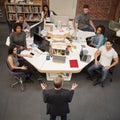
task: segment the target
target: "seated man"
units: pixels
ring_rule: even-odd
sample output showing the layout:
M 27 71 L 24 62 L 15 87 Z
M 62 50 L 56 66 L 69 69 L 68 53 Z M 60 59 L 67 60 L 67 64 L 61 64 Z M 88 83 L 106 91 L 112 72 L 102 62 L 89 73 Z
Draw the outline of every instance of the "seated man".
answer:
M 92 31 L 96 32 L 96 29 L 90 17 L 89 10 L 89 6 L 88 5 L 84 5 L 83 8 L 83 12 L 79 13 L 75 18 L 73 21 L 73 26 L 75 30 L 76 28 L 76 24 L 75 26 L 76 22 L 78 25 L 78 29 L 85 31 Z
M 101 77 L 100 81 L 96 81 L 95 85 L 98 85 L 96 84 L 101 83 L 101 86 L 104 87 L 104 82 L 108 74 L 109 70 L 109 69 L 118 64 L 118 55 L 116 51 L 112 48 L 112 42 L 108 40 L 107 39 L 106 45 L 101 47 L 96 51 L 95 56 L 95 63 L 91 66 L 88 68 L 88 72 L 91 79 L 93 78 L 94 71 L 97 70 L 101 69 L 102 71 L 102 79 Z M 98 58 L 100 55 L 100 59 L 98 62 Z M 111 63 L 113 59 L 113 63 L 111 65 Z
M 94 37 L 90 37 L 92 38 L 88 41 L 91 42 L 87 44 L 91 46 L 97 48 L 98 48 L 102 46 L 103 44 L 104 46 L 104 40 L 105 42 L 104 37 L 104 35 L 105 29 L 103 25 L 99 25 L 98 27 L 97 25 L 96 31 L 96 35 Z
M 18 21 L 15 21 L 21 23 L 23 28 L 23 30 L 28 30 L 29 32 L 30 28 L 30 27 L 26 21 L 25 21 L 23 16 L 21 14 L 18 18 Z

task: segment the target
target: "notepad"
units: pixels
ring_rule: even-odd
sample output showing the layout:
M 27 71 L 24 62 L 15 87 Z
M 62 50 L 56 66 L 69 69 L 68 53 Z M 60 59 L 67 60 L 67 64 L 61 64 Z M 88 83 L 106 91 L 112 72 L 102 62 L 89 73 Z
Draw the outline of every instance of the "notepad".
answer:
M 69 60 L 70 66 L 72 68 L 78 68 L 78 62 L 75 58 L 74 60 Z

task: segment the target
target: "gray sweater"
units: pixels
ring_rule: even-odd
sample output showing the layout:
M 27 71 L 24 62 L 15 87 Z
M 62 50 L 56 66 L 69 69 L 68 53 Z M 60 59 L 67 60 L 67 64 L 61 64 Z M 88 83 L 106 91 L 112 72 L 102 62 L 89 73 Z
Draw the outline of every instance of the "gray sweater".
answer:
M 18 34 L 19 33 L 13 32 L 10 34 L 10 46 L 13 45 L 17 46 L 15 47 L 20 47 L 21 46 L 26 47 L 26 35 L 24 31 L 22 31 L 22 32 Z

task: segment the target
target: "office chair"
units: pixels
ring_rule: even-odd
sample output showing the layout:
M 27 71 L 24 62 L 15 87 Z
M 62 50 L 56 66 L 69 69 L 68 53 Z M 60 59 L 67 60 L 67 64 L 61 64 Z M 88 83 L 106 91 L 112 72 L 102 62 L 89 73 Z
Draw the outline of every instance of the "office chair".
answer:
M 104 37 L 104 41 L 103 45 L 105 45 L 105 44 L 108 39 L 107 37 Z
M 23 90 L 25 89 L 23 84 L 24 78 L 27 76 L 22 72 L 13 72 L 10 68 L 7 61 L 6 62 L 6 66 L 10 74 L 12 74 L 17 81 L 18 82 L 16 82 L 12 84 L 11 85 L 12 88 L 17 85 L 20 84 L 21 86 L 21 91 L 25 91 Z
M 95 76 L 96 80 L 94 84 L 93 83 L 94 86 L 98 84 L 99 83 L 102 76 L 102 69 L 98 69 L 93 72 L 95 72 Z M 114 69 L 114 67 L 110 69 L 106 78 L 105 81 L 108 80 L 111 82 L 113 81 L 112 78 L 113 73 Z M 101 87 L 104 87 L 104 84 L 102 82 Z
M 109 28 L 113 33 L 114 31 L 113 37 L 112 35 L 113 41 L 113 42 L 117 44 L 119 40 L 117 39 L 119 39 L 116 35 L 116 33 L 119 29 L 120 31 L 120 23 L 118 22 L 116 22 L 112 20 L 110 20 L 109 24 Z
M 116 32 L 116 31 L 120 30 L 120 23 L 116 22 L 112 20 L 110 20 L 109 25 L 109 29 Z

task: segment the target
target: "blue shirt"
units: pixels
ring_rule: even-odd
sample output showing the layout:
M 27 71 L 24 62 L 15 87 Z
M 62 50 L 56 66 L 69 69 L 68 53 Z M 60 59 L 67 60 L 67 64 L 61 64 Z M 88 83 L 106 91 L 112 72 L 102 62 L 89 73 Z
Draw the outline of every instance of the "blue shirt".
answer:
M 96 48 L 97 48 L 101 47 L 104 43 L 104 38 L 103 34 L 96 34 L 94 38 L 93 36 L 91 39 L 91 41 L 93 41 L 95 49 Z

